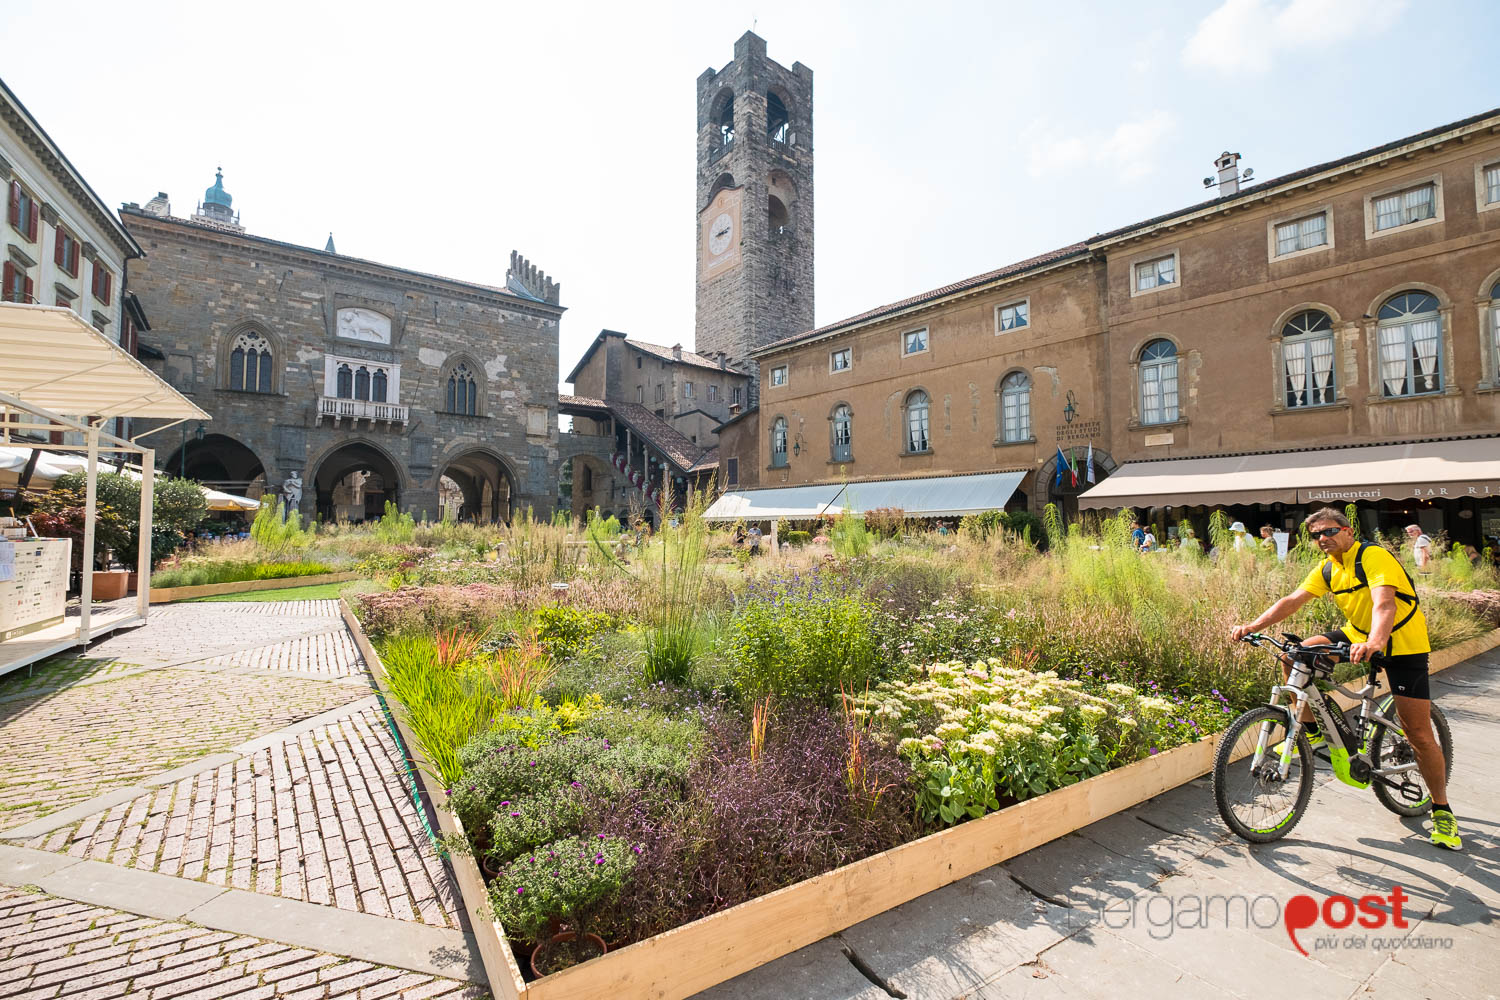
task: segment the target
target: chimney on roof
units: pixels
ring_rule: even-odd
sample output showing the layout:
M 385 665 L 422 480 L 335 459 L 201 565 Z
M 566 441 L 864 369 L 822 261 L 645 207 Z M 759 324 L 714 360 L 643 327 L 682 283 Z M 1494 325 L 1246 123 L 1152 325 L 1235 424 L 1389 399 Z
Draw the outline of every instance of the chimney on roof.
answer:
M 672 346 L 672 352 L 675 359 L 680 361 L 682 358 L 682 345 L 678 343 L 673 345 Z
M 740 403 L 731 403 L 728 408 L 728 412 L 731 418 L 732 418 L 738 415 L 742 408 Z
M 714 356 L 717 364 L 720 369 L 727 369 L 727 356 L 725 352 L 721 350 L 715 352 Z
M 1241 182 L 1249 182 L 1253 175 L 1253 169 L 1247 167 L 1241 175 L 1237 169 L 1242 154 L 1225 151 L 1214 161 L 1217 172 L 1217 178 L 1204 178 L 1204 188 L 1218 187 L 1219 196 L 1228 196 L 1238 192 Z

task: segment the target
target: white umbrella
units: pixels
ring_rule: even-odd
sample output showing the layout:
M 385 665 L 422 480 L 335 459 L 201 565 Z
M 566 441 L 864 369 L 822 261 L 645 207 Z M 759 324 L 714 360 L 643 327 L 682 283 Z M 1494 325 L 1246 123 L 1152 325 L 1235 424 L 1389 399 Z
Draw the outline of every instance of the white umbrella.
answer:
M 84 473 L 87 466 L 86 458 L 80 455 L 42 451 L 39 456 L 29 484 L 38 487 L 49 487 L 61 476 L 70 473 Z M 10 486 L 18 485 L 20 473 L 29 458 L 31 449 L 0 445 L 0 483 Z M 260 501 L 215 490 L 200 485 L 211 511 L 253 511 L 260 507 Z M 124 474 L 137 480 L 142 476 L 138 467 L 125 466 Z

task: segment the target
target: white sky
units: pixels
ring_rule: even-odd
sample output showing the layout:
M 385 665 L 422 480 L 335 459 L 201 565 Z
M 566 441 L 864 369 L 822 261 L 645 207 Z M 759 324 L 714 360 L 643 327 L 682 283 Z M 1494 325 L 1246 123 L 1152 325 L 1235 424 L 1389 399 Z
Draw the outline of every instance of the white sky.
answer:
M 1203 199 L 1214 156 L 1228 147 L 1264 180 L 1500 105 L 1494 8 L 1482 2 L 1379 0 L 1229 0 L 1213 3 L 595 3 L 226 3 L 6 0 L 0 74 L 109 205 L 169 193 L 175 215 L 189 215 L 219 166 L 250 233 L 321 249 L 330 229 L 342 254 L 498 285 L 515 248 L 563 284 L 562 375 L 602 327 L 663 343 L 693 343 L 695 77 L 732 59 L 733 42 L 754 24 L 778 63 L 803 62 L 815 70 L 816 320 L 821 324 Z

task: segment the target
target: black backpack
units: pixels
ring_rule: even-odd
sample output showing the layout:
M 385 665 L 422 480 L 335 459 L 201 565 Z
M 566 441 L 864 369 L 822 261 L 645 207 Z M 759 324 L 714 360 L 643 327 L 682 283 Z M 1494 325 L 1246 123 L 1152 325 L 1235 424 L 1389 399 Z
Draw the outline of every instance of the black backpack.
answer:
M 1373 547 L 1372 543 L 1360 542 L 1357 550 L 1354 571 L 1358 582 L 1356 586 L 1335 591 L 1331 587 L 1333 563 L 1325 558 L 1321 568 L 1321 573 L 1324 584 L 1329 587 L 1331 594 L 1349 594 L 1368 587 L 1367 573 L 1363 565 L 1363 555 L 1366 549 Z M 1402 565 L 1402 571 L 1408 583 L 1409 592 L 1403 593 L 1398 589 L 1395 594 L 1396 598 L 1410 603 L 1410 609 L 1404 617 L 1392 627 L 1392 636 L 1415 616 L 1419 607 L 1419 599 L 1416 593 L 1415 583 Z

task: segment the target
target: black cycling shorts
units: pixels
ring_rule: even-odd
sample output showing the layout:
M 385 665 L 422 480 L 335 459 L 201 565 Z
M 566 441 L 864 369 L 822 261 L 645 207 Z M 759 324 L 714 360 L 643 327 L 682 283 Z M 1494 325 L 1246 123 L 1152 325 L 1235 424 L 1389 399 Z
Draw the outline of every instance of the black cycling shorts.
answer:
M 1392 692 L 1399 696 L 1425 700 L 1430 700 L 1429 674 L 1429 652 L 1385 656 L 1384 667 Z M 1363 641 L 1342 630 L 1337 630 L 1319 637 L 1330 643 L 1346 642 L 1352 645 Z

